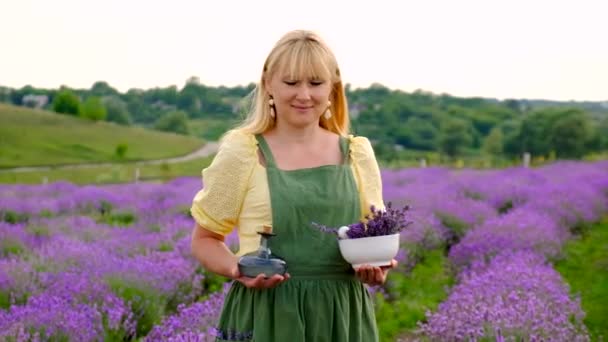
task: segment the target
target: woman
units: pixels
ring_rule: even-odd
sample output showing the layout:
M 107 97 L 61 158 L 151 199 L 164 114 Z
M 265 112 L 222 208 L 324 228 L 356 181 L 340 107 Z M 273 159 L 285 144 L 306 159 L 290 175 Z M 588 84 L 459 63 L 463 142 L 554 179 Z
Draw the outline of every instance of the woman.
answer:
M 204 187 L 194 198 L 191 212 L 197 222 L 192 237 L 192 252 L 207 270 L 236 280 L 227 295 L 217 331 L 219 341 L 374 341 L 378 339 L 372 300 L 363 284 L 383 284 L 389 268 L 365 266 L 355 271 L 341 256 L 335 236 L 323 233 L 311 226 L 312 222 L 337 227 L 364 219 L 371 205 L 383 207 L 380 172 L 368 138 L 348 136 L 349 121 L 345 93 L 336 59 L 324 42 L 314 33 L 306 31 L 292 31 L 278 41 L 265 62 L 260 82 L 256 89 L 250 114 L 242 125 L 226 134 L 214 161 L 203 172 Z M 237 266 L 238 256 L 258 249 L 260 238 L 256 233 L 265 225 L 271 225 L 276 236 L 269 242 L 271 250 L 288 262 L 289 274 L 282 276 L 248 278 L 241 275 Z M 224 237 L 238 225 L 240 248 L 235 256 L 224 243 Z

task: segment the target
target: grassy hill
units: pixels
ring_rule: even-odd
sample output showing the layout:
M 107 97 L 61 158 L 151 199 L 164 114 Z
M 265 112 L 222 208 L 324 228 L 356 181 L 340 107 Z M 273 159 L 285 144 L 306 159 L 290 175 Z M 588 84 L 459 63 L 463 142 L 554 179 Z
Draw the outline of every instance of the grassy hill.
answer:
M 96 122 L 56 113 L 8 105 L 0 103 L 0 168 L 5 168 L 22 166 L 53 165 L 104 162 L 118 162 L 164 158 L 184 155 L 195 150 L 203 145 L 204 141 L 196 138 L 150 130 L 138 127 L 122 126 L 106 122 Z M 119 158 L 116 153 L 116 147 L 120 144 L 125 144 L 128 150 L 123 158 Z
M 227 131 L 237 125 L 237 120 L 225 119 L 221 119 L 207 118 L 205 119 L 191 119 L 189 122 L 189 129 L 192 135 L 199 137 L 206 140 L 212 141 L 219 140 L 222 135 Z

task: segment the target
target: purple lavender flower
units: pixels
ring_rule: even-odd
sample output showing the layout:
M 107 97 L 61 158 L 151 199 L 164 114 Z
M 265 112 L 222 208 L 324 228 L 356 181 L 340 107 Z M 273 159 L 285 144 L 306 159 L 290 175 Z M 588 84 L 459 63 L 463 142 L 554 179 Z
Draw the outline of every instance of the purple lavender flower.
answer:
M 580 300 L 570 298 L 568 287 L 563 282 L 559 274 L 540 255 L 529 252 L 506 252 L 498 255 L 489 263 L 482 261 L 460 276 L 460 283 L 454 288 L 446 301 L 440 305 L 436 313 L 427 312 L 427 322 L 420 324 L 421 331 L 433 340 L 449 341 L 458 340 L 497 339 L 501 338 L 518 340 L 522 335 L 530 339 L 565 341 L 589 341 L 588 333 L 582 321 L 585 315 L 580 306 Z
M 348 225 L 347 237 L 352 239 L 359 238 L 390 235 L 400 233 L 412 223 L 406 219 L 406 213 L 410 208 L 408 205 L 404 206 L 400 209 L 394 209 L 389 201 L 385 210 L 377 209 L 372 205 L 370 208 L 370 214 L 366 215 L 364 221 L 353 223 Z M 313 222 L 312 225 L 321 231 L 338 235 L 339 228 L 329 227 Z
M 187 336 L 197 338 L 192 341 L 210 341 L 214 340 L 213 332 L 221 311 L 225 296 L 230 288 L 230 284 L 226 282 L 222 291 L 212 294 L 209 298 L 204 301 L 198 302 L 190 306 L 182 305 L 178 306 L 178 313 L 172 316 L 166 317 L 161 324 L 155 326 L 145 339 L 145 341 L 154 341 L 165 340 L 171 338 L 177 338 L 176 342 L 181 340 L 177 337 L 184 338 Z
M 193 221 L 186 213 L 193 196 L 200 186 L 200 178 L 182 178 L 163 184 L 146 183 L 99 186 L 79 186 L 64 182 L 42 185 L 0 185 L 0 222 L 0 255 L 0 340 L 91 340 L 205 341 L 214 339 L 213 328 L 221 308 L 224 292 L 206 293 L 200 266 L 190 253 L 190 237 Z M 390 204 L 385 211 L 372 208 L 366 220 L 351 223 L 347 234 L 352 238 L 390 234 L 396 226 L 393 222 L 413 221 L 401 230 L 400 271 L 415 268 L 418 250 L 439 247 L 460 227 L 463 238 L 450 249 L 449 261 L 459 266 L 458 283 L 436 313 L 429 313 L 424 330 L 432 340 L 471 340 L 487 338 L 506 341 L 523 337 L 532 340 L 587 340 L 579 301 L 568 296 L 568 288 L 546 260 L 560 255 L 561 246 L 576 229 L 608 214 L 608 161 L 594 163 L 559 162 L 540 168 L 513 168 L 487 171 L 438 168 L 382 170 L 384 198 Z M 115 224 L 106 216 L 129 212 L 136 219 L 129 225 Z M 233 233 L 227 240 L 233 249 L 237 249 L 238 237 Z M 338 229 L 317 225 L 320 230 L 336 234 Z M 131 297 L 121 291 L 142 293 L 144 298 Z M 145 316 L 161 320 L 152 320 L 144 321 Z M 394 208 L 413 207 L 408 211 Z
M 349 230 L 348 230 L 346 234 L 347 234 L 348 238 L 355 238 L 364 236 L 366 228 L 365 223 L 361 222 L 360 222 L 349 225 L 348 226 Z
M 501 251 L 533 250 L 549 258 L 554 258 L 558 256 L 561 250 L 561 246 L 565 242 L 569 235 L 567 231 L 558 225 L 552 217 L 542 212 L 530 210 L 524 206 L 499 217 L 489 220 L 469 231 L 460 242 L 450 250 L 450 259 L 455 266 L 463 267 L 478 259 L 488 260 Z

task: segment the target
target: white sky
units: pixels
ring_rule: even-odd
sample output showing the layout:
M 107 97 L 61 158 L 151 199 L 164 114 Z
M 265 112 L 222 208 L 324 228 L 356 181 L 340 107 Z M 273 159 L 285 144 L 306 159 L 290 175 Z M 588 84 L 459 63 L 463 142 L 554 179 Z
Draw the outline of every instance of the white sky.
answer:
M 56 88 L 63 84 L 71 87 L 88 88 L 96 81 L 103 80 L 118 89 L 164 87 L 176 84 L 180 89 L 188 77 L 197 76 L 207 85 L 244 85 L 258 80 L 265 57 L 280 36 L 291 29 L 304 28 L 316 31 L 327 41 L 337 56 L 345 83 L 351 83 L 353 87 L 366 87 L 375 82 L 408 91 L 419 89 L 458 96 L 479 96 L 503 98 L 538 98 L 562 100 L 608 100 L 608 1 L 600 0 L 527 0 L 481 1 L 458 0 L 376 1 L 286 0 L 173 0 L 169 1 L 137 0 L 0 0 L 0 85 L 18 88 L 28 84 L 37 87 Z

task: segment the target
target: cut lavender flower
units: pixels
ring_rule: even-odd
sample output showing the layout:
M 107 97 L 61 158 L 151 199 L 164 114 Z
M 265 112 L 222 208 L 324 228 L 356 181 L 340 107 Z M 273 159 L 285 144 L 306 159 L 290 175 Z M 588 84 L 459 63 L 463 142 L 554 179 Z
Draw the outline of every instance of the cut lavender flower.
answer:
M 400 237 L 399 233 L 411 224 L 406 218 L 406 212 L 410 209 L 407 205 L 399 209 L 392 208 L 392 203 L 388 202 L 386 210 L 377 209 L 373 206 L 370 207 L 370 214 L 366 215 L 364 220 L 337 228 L 329 227 L 314 222 L 311 224 L 322 232 L 335 234 L 338 238 L 340 251 L 344 259 L 352 265 L 355 269 L 364 265 L 379 266 L 387 266 L 391 264 L 393 258 L 397 255 L 399 248 Z
M 336 228 L 330 227 L 314 222 L 311 224 L 322 232 L 332 233 L 343 239 L 345 234 L 350 239 L 355 239 L 368 237 L 392 235 L 399 233 L 409 226 L 412 222 L 406 219 L 406 212 L 411 208 L 407 205 L 399 209 L 393 208 L 391 201 L 386 205 L 386 210 L 377 209 L 373 204 L 370 208 L 371 213 L 365 216 L 365 220 L 347 225 L 348 229 L 344 235 L 345 227 Z

